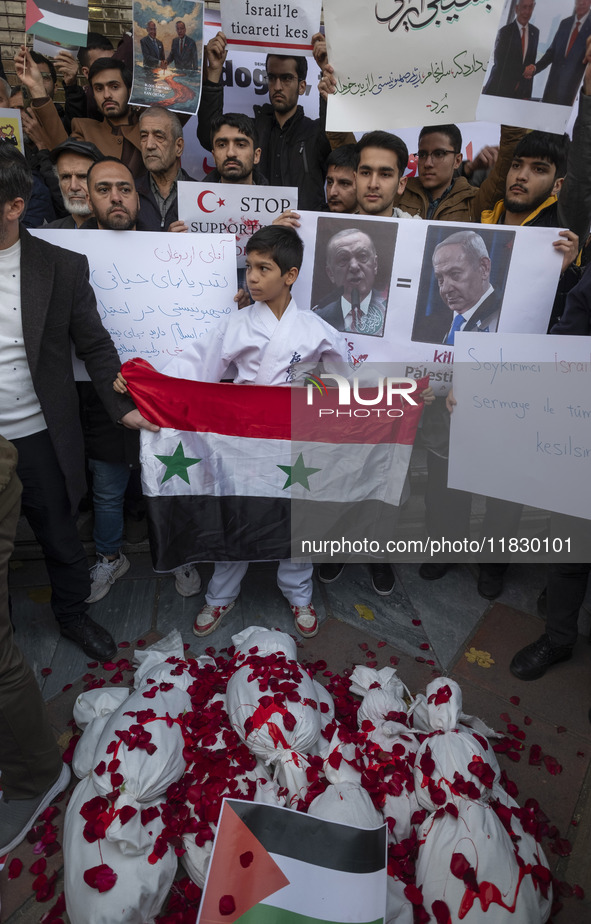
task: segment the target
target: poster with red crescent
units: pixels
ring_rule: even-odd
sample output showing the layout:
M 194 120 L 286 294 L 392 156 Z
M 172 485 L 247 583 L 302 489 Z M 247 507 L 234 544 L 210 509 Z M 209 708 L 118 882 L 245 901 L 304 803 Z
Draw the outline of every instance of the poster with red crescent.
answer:
M 203 54 L 203 27 L 204 3 L 200 0 L 173 0 L 166 2 L 159 0 L 134 0 L 133 9 L 134 76 L 130 104 L 142 106 L 160 106 L 179 113 L 195 114 L 199 104 L 201 89 Z

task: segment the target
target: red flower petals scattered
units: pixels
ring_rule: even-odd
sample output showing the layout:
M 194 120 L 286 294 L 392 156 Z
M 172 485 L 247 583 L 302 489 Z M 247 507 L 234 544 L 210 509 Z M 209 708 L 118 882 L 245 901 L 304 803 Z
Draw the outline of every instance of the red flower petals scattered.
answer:
M 108 891 L 113 888 L 118 878 L 114 871 L 107 864 L 103 864 L 84 871 L 83 877 L 86 884 L 92 888 L 97 890 L 101 893 Z
M 243 868 L 248 868 L 253 861 L 254 857 L 252 851 L 246 851 L 240 855 L 240 863 Z
M 220 898 L 219 903 L 219 911 L 221 915 L 226 916 L 233 914 L 236 908 L 235 901 L 232 895 L 225 895 Z

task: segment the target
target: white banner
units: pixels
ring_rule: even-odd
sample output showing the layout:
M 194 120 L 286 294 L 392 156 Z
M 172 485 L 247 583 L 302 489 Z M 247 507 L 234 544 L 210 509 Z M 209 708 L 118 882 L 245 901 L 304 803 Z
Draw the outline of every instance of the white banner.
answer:
M 179 217 L 188 227 L 190 233 L 234 234 L 236 238 L 237 265 L 241 268 L 245 266 L 245 246 L 251 235 L 259 229 L 271 224 L 285 209 L 297 209 L 297 188 L 247 185 L 236 183 L 215 184 L 178 182 Z
M 591 352 L 588 338 L 571 336 L 494 335 L 485 339 L 466 332 L 458 335 L 454 371 L 454 396 L 458 402 L 452 413 L 448 486 L 591 520 L 591 493 L 588 488 L 591 460 Z
M 496 330 L 509 333 L 545 333 L 560 273 L 561 258 L 551 244 L 558 237 L 558 229 L 421 221 L 303 212 L 299 231 L 306 248 L 303 267 L 292 291 L 299 308 L 317 307 L 322 317 L 348 334 L 350 364 L 357 367 L 366 362 L 403 362 L 403 375 L 418 378 L 430 373 L 435 390 L 440 394 L 450 390 L 455 347 L 447 342 L 455 315 L 470 312 L 470 323 L 481 333 Z M 361 324 L 356 332 L 344 320 L 342 294 L 348 300 L 356 287 L 361 305 L 367 300 Z M 481 252 L 466 259 L 466 244 Z M 341 232 L 350 232 L 339 239 L 340 253 L 332 239 Z M 449 258 L 441 269 L 436 252 Z M 462 281 L 450 282 L 451 276 L 458 275 L 463 266 Z M 468 240 L 455 239 L 458 232 L 468 232 Z M 455 240 L 444 244 L 453 234 Z
M 320 29 L 321 0 L 290 0 L 290 2 L 278 2 L 267 0 L 220 0 L 222 30 L 226 36 L 230 47 L 254 51 L 263 50 L 267 53 L 304 55 L 310 53 L 312 48 L 311 37 Z
M 79 231 L 31 229 L 31 233 L 51 243 L 87 256 L 90 268 L 90 281 L 95 293 L 100 317 L 111 336 L 123 362 L 134 357 L 143 357 L 159 371 L 170 357 L 182 353 L 185 344 L 202 337 L 223 318 L 238 308 L 233 300 L 236 290 L 235 238 L 230 235 L 202 235 L 198 237 L 166 232 L 148 232 L 92 230 Z
M 351 0 L 324 0 L 324 15 L 329 57 L 337 79 L 337 93 L 329 99 L 327 130 L 369 131 L 387 125 L 394 127 L 474 120 L 477 104 L 503 5 L 503 0 L 433 0 L 417 2 L 406 0 L 378 0 L 372 4 Z

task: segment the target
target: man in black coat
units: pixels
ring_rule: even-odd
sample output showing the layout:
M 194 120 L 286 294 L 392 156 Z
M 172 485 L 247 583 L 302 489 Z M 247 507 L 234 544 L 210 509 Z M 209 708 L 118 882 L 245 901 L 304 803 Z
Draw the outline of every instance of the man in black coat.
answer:
M 111 417 L 134 429 L 144 426 L 158 430 L 141 416 L 129 398 L 120 399 L 111 388 L 120 366 L 117 352 L 98 315 L 86 258 L 31 236 L 19 223 L 32 187 L 31 173 L 22 155 L 11 146 L 0 146 L 0 256 L 4 271 L 0 276 L 0 302 L 14 310 L 1 312 L 0 364 L 11 373 L 2 377 L 0 408 L 0 431 L 15 444 L 19 455 L 18 473 L 23 485 L 22 508 L 43 550 L 52 589 L 51 605 L 63 636 L 77 643 L 89 657 L 103 661 L 115 654 L 116 646 L 108 632 L 88 617 L 85 600 L 91 589 L 86 557 L 76 529 L 77 506 L 86 490 L 84 470 L 84 450 L 78 412 L 78 400 L 71 360 L 72 341 Z
M 500 29 L 497 35 L 494 52 L 494 63 L 488 80 L 482 92 L 487 95 L 506 97 L 518 99 L 531 99 L 532 89 L 532 80 L 524 77 L 525 68 L 535 63 L 539 38 L 539 29 L 529 23 L 535 7 L 535 0 L 518 0 L 515 9 L 515 19 Z

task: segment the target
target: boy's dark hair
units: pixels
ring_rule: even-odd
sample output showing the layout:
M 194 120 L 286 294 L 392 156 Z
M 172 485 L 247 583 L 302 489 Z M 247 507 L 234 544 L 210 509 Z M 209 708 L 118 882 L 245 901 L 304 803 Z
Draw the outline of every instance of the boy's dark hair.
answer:
M 88 187 L 90 184 L 90 179 L 92 171 L 98 164 L 102 164 L 106 162 L 113 162 L 124 166 L 128 171 L 130 173 L 132 186 L 135 186 L 135 182 L 131 171 L 129 167 L 125 164 L 120 159 L 110 155 L 108 155 L 103 157 L 99 160 L 91 164 L 87 173 L 87 181 Z
M 547 161 L 556 167 L 556 179 L 566 175 L 568 153 L 570 141 L 567 134 L 562 135 L 539 131 L 531 131 L 518 142 L 513 153 L 514 158 L 528 157 Z
M 212 118 L 210 126 L 210 138 L 213 146 L 214 136 L 218 133 L 223 125 L 227 125 L 238 130 L 244 135 L 252 140 L 255 149 L 259 146 L 258 137 L 254 120 L 245 114 L 239 113 L 223 113 Z
M 298 81 L 306 80 L 308 69 L 307 59 L 303 56 L 289 55 L 281 55 L 272 53 L 267 55 L 265 64 L 265 68 L 267 69 L 269 57 L 273 57 L 283 61 L 291 59 L 295 61 L 296 65 L 296 70 Z
M 331 166 L 349 168 L 356 172 L 359 161 L 359 154 L 357 144 L 347 144 L 338 147 L 331 151 L 327 158 L 326 163 L 327 168 Z
M 408 148 L 401 138 L 391 133 L 381 130 L 377 130 L 364 134 L 357 144 L 357 150 L 360 157 L 364 148 L 373 147 L 386 149 L 395 153 L 397 157 L 399 169 L 399 175 L 401 179 L 408 165 Z
M 114 51 L 113 44 L 105 35 L 95 32 L 88 32 L 87 37 L 86 46 L 79 49 L 78 54 L 78 60 L 81 67 L 88 67 L 88 52 L 95 50 Z
M 52 62 L 46 57 L 36 51 L 32 51 L 31 54 L 32 59 L 39 65 L 43 64 L 49 71 L 52 80 L 55 86 L 57 82 L 57 74 L 54 66 Z
M 33 177 L 32 172 L 21 152 L 12 144 L 5 143 L 0 145 L 0 208 L 17 198 L 22 198 L 26 206 L 31 196 L 33 187 Z
M 252 252 L 256 252 L 268 255 L 279 266 L 282 276 L 294 267 L 300 270 L 303 259 L 303 242 L 294 229 L 277 225 L 270 225 L 260 229 L 249 238 L 245 250 L 246 255 Z
M 421 129 L 419 136 L 419 146 L 423 137 L 427 136 L 434 133 L 441 133 L 448 137 L 450 146 L 453 148 L 455 154 L 461 153 L 462 147 L 462 135 L 457 125 L 453 124 L 425 126 Z
M 99 74 L 106 70 L 118 70 L 124 83 L 129 91 L 131 91 L 132 81 L 132 73 L 120 59 L 110 58 L 100 58 L 94 61 L 89 70 L 88 77 L 88 81 L 91 86 L 94 78 Z

